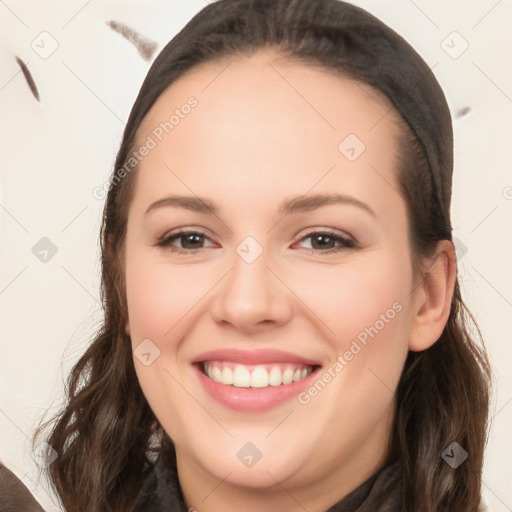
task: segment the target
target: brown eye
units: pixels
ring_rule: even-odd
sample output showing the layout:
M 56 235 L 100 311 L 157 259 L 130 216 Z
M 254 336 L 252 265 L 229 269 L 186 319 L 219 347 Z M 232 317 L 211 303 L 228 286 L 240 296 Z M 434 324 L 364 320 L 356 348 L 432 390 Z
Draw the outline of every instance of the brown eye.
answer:
M 155 245 L 174 251 L 191 251 L 205 248 L 205 241 L 210 239 L 206 235 L 200 232 L 190 231 L 181 231 L 169 236 L 165 236 Z
M 309 233 L 301 239 L 301 242 L 308 240 L 310 240 L 309 247 L 303 247 L 309 249 L 317 253 L 322 253 L 329 254 L 356 247 L 356 244 L 353 240 L 335 233 L 320 231 L 314 231 Z

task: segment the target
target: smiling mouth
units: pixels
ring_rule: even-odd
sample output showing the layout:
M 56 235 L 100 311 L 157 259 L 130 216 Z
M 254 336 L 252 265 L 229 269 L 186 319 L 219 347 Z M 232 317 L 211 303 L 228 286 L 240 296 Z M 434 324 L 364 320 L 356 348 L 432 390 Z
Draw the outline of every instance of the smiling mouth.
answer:
M 260 365 L 246 365 L 225 361 L 204 361 L 200 365 L 203 374 L 215 382 L 229 386 L 239 388 L 252 388 L 259 389 L 271 387 L 285 386 L 299 381 L 309 376 L 316 368 L 315 366 L 307 365 L 296 363 L 275 363 Z

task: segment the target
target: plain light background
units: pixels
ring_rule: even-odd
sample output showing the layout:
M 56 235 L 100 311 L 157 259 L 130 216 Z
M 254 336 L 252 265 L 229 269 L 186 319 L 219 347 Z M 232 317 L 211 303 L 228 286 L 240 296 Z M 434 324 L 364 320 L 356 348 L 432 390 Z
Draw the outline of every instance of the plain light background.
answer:
M 142 59 L 133 45 L 105 25 L 110 19 L 125 23 L 158 44 L 156 53 L 206 4 L 205 0 L 157 1 L 115 1 L 85 0 L 36 2 L 0 0 L 0 459 L 25 482 L 48 511 L 60 510 L 45 481 L 37 479 L 37 458 L 31 451 L 29 442 L 36 424 L 47 408 L 60 406 L 65 376 L 91 339 L 102 318 L 99 297 L 99 233 L 103 201 L 93 197 L 93 190 L 108 180 L 128 113 L 150 64 Z M 352 2 L 369 10 L 406 38 L 430 65 L 445 91 L 454 118 L 455 166 L 452 217 L 459 255 L 460 277 L 465 299 L 480 325 L 494 367 L 496 384 L 491 413 L 493 418 L 486 458 L 484 496 L 492 512 L 512 511 L 511 442 L 509 431 L 512 426 L 512 320 L 512 154 L 511 0 L 434 1 L 420 0 L 360 0 Z M 41 102 L 35 101 L 14 57 L 19 56 L 28 66 L 39 90 Z M 32 249 L 45 236 L 58 250 L 47 262 L 40 261 Z M 53 54 L 40 56 L 32 46 L 51 48 L 52 40 L 59 44 Z

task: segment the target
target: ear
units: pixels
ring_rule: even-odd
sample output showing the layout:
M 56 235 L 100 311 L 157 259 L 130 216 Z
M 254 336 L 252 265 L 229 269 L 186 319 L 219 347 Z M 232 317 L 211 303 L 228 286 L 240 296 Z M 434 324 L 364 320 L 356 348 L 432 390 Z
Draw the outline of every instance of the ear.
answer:
M 452 242 L 448 240 L 443 240 L 438 243 L 435 255 L 426 261 L 426 269 L 421 281 L 414 292 L 415 297 L 413 301 L 414 306 L 409 347 L 410 351 L 421 351 L 430 347 L 438 340 L 442 333 L 449 317 L 457 272 L 455 248 Z
M 126 321 L 125 329 L 125 333 L 129 336 L 131 336 L 129 320 L 128 318 Z

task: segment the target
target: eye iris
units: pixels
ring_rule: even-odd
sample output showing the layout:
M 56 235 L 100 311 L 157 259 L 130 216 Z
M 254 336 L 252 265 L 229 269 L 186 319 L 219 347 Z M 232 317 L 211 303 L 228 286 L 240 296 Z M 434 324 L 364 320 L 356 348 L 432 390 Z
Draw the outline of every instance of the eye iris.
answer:
M 186 234 L 188 235 L 184 235 L 181 237 L 182 243 L 182 247 L 186 249 L 191 249 L 198 248 L 198 246 L 193 244 L 197 244 L 203 241 L 203 235 L 197 234 Z
M 324 234 L 317 234 L 319 235 L 314 235 L 312 238 L 312 244 L 313 248 L 318 249 L 327 248 L 331 248 L 333 247 L 332 243 L 334 242 L 334 238 L 331 236 Z M 319 244 L 316 242 L 320 242 Z

